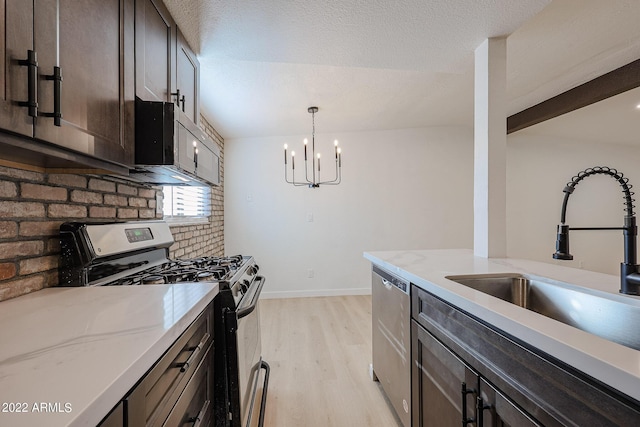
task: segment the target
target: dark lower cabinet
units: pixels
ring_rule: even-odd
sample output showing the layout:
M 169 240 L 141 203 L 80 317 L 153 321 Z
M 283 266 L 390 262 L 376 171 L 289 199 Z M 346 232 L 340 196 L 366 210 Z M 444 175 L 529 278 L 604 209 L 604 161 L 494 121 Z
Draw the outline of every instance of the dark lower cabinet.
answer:
M 208 426 L 213 424 L 214 392 L 213 333 L 214 324 L 212 303 L 210 304 L 153 366 L 101 423 L 98 427 L 145 427 Z
M 474 426 L 478 427 L 577 426 L 640 426 L 640 402 L 609 388 L 586 374 L 513 337 L 420 288 L 412 285 L 412 418 L 414 427 Z
M 470 369 L 464 362 L 434 338 L 414 321 L 412 321 L 412 336 L 414 336 L 412 374 L 412 391 L 413 427 L 442 426 L 459 426 L 467 420 L 474 420 L 475 401 L 474 397 L 477 381 L 477 374 Z
M 413 408 L 413 426 L 467 426 L 524 427 L 541 425 L 525 413 L 416 322 L 412 320 L 412 334 L 415 338 L 413 349 Z
M 476 400 L 476 417 L 478 427 L 487 427 L 491 426 L 502 427 L 525 427 L 542 426 L 540 424 L 519 408 L 509 399 L 502 393 L 480 376 L 479 381 L 479 396 Z

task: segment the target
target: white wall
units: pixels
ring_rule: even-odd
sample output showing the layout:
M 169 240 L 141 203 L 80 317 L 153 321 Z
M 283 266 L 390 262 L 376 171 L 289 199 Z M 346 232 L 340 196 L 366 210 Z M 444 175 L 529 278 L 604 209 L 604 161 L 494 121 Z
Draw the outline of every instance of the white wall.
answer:
M 531 135 L 525 130 L 508 136 L 507 177 L 507 215 L 508 257 L 536 260 L 617 275 L 623 258 L 623 231 L 570 231 L 570 248 L 574 261 L 556 261 L 551 257 L 555 250 L 556 227 L 560 219 L 564 185 L 580 171 L 592 166 L 607 166 L 615 168 L 629 178 L 632 185 L 640 186 L 640 148 L 621 145 L 578 141 L 546 136 Z M 567 222 L 571 227 L 622 226 L 624 214 L 623 194 L 618 183 L 609 176 L 599 175 L 586 178 L 578 184 L 568 203 Z
M 225 250 L 227 254 L 240 253 L 254 255 L 268 281 L 264 290 L 264 297 L 276 297 L 370 293 L 370 264 L 362 257 L 363 251 L 442 248 L 471 248 L 473 243 L 473 134 L 470 128 L 439 127 L 433 128 L 335 134 L 316 134 L 316 146 L 326 159 L 332 151 L 331 142 L 337 137 L 343 149 L 343 183 L 337 186 L 323 186 L 319 188 L 295 187 L 284 182 L 283 143 L 297 152 L 297 168 L 301 167 L 302 139 L 309 135 L 230 140 L 225 141 Z M 314 278 L 307 278 L 310 268 L 314 273 Z M 306 221 L 309 214 L 313 214 L 313 222 Z

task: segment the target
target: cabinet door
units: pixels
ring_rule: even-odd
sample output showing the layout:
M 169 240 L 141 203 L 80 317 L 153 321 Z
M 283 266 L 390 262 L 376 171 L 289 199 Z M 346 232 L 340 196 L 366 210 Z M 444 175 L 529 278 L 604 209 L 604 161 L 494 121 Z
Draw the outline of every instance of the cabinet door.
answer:
M 136 0 L 135 30 L 136 60 L 136 96 L 145 101 L 171 101 L 171 88 L 175 86 L 176 73 L 173 69 L 175 54 L 175 45 L 172 41 L 175 36 L 175 25 L 169 13 L 164 6 L 161 1 L 147 0 Z
M 132 52 L 133 8 L 132 0 L 87 0 L 80 2 L 69 0 L 41 0 L 36 3 L 35 18 L 35 44 L 39 57 L 39 87 L 38 94 L 39 110 L 34 137 L 92 156 L 125 164 L 133 164 L 133 82 L 133 69 L 125 59 L 132 57 L 127 53 Z M 59 67 L 62 77 L 62 83 L 55 79 L 55 67 Z M 55 118 L 46 116 L 60 113 L 58 124 Z
M 192 121 L 197 124 L 199 123 L 199 101 L 198 97 L 199 91 L 199 63 L 195 55 L 186 42 L 186 41 L 179 30 L 177 33 L 177 88 L 180 94 L 179 106 Z
M 478 381 L 478 377 L 467 365 L 423 328 L 419 324 L 412 320 L 413 353 L 412 376 L 412 410 L 413 426 L 418 427 L 475 425 L 475 411 Z
M 480 380 L 480 395 L 477 401 L 478 427 L 540 427 L 541 425 L 534 420 L 527 414 L 519 408 L 509 399 L 482 378 Z
M 33 2 L 21 0 L 5 0 L 0 3 L 0 18 L 5 26 L 3 31 L 0 31 L 0 45 L 3 61 L 0 71 L 0 128 L 31 137 L 33 133 L 33 120 L 28 111 L 27 107 L 21 105 L 29 100 L 28 82 L 29 78 L 29 67 L 20 61 L 27 61 L 28 51 L 33 51 Z M 35 63 L 32 67 L 33 77 L 32 96 L 35 102 Z

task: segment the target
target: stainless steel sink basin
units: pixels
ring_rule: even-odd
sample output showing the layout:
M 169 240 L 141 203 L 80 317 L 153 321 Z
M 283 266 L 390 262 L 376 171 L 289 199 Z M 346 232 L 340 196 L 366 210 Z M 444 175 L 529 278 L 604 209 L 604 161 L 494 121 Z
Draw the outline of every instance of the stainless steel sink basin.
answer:
M 610 294 L 531 275 L 511 274 L 499 274 L 497 275 L 480 275 L 450 276 L 446 278 L 476 290 L 579 329 L 640 351 L 640 300 L 626 296 Z

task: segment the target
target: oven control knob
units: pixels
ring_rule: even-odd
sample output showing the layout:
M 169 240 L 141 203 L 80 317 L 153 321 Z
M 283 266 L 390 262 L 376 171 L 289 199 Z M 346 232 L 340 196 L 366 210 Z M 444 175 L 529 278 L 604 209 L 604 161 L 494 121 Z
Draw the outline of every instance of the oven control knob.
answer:
M 247 281 L 246 279 L 241 282 L 241 287 L 243 291 L 243 293 L 246 293 L 248 291 L 249 287 L 250 284 L 248 280 Z
M 248 270 L 249 275 L 253 275 L 257 274 L 258 270 L 259 270 L 259 266 L 257 265 L 253 265 L 249 267 Z

